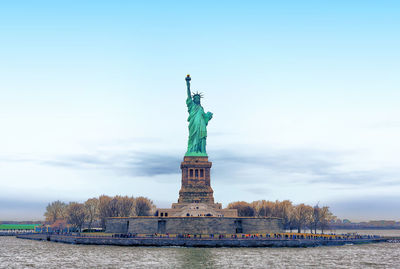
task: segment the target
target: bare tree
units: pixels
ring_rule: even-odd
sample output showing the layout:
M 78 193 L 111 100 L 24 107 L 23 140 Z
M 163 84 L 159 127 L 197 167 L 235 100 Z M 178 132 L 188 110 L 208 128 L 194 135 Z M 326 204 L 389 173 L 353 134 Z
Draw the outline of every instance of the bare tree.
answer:
M 60 219 L 64 219 L 66 215 L 66 209 L 67 205 L 65 203 L 58 200 L 51 203 L 50 202 L 46 208 L 46 212 L 44 214 L 45 218 L 46 216 L 46 221 L 51 223 L 51 224 L 55 222 L 56 220 Z
M 285 200 L 281 202 L 277 201 L 274 203 L 276 204 L 275 208 L 275 212 L 273 216 L 276 217 L 281 218 L 283 223 L 284 229 L 292 229 L 294 224 L 296 223 L 294 221 L 295 217 L 295 210 L 293 205 L 291 201 L 289 200 Z
M 109 216 L 107 217 L 118 217 L 120 216 L 119 207 L 119 201 L 118 196 L 116 196 L 112 198 L 110 202 L 109 200 L 108 207 Z
M 295 208 L 295 216 L 296 224 L 298 231 L 299 234 L 301 231 L 310 220 L 312 216 L 313 208 L 310 206 L 306 205 L 303 203 L 298 205 Z
M 320 220 L 319 225 L 322 233 L 324 233 L 324 230 L 328 228 L 331 221 L 336 218 L 329 210 L 329 207 L 327 206 L 325 206 L 320 209 Z
M 112 215 L 111 211 L 110 213 L 110 208 L 109 204 L 112 199 L 112 198 L 106 195 L 101 195 L 99 198 L 99 216 L 102 228 L 105 228 L 106 219 Z
M 133 215 L 134 211 L 135 200 L 133 197 L 123 196 L 117 196 L 118 204 L 117 202 L 118 212 L 119 217 L 128 217 Z
M 233 208 L 238 210 L 238 216 L 245 216 L 270 217 L 276 217 L 282 219 L 284 229 L 291 231 L 296 228 L 298 232 L 308 227 L 311 231 L 316 233 L 318 228 L 324 231 L 335 216 L 333 216 L 328 207 L 321 208 L 317 205 L 312 207 L 303 203 L 295 206 L 290 200 L 278 201 L 273 202 L 264 200 L 258 200 L 251 203 L 240 201 L 230 203 L 227 208 L 233 209 Z
M 314 206 L 313 209 L 312 215 L 309 221 L 309 226 L 312 234 L 313 230 L 314 230 L 315 234 L 317 233 L 317 229 L 319 226 L 321 218 L 321 209 L 318 204 Z
M 227 208 L 230 209 L 237 209 L 238 211 L 238 216 L 255 216 L 255 211 L 251 204 L 248 203 L 243 201 L 236 201 L 238 202 L 233 202 L 229 204 L 228 204 Z
M 68 222 L 81 231 L 83 225 L 85 220 L 86 215 L 85 212 L 85 208 L 84 204 L 75 202 L 70 202 L 67 208 L 67 218 Z
M 252 208 L 253 206 L 255 216 L 260 217 L 273 217 L 275 212 L 275 203 L 270 201 L 262 200 L 258 200 L 260 201 L 255 201 L 251 203 Z
M 139 197 L 135 198 L 134 208 L 135 210 L 135 214 L 138 216 L 148 216 L 152 215 L 152 214 L 155 209 L 155 207 L 153 203 L 150 199 L 143 197 Z
M 95 198 L 90 198 L 92 199 L 89 199 L 84 203 L 86 216 L 86 220 L 88 223 L 88 227 L 89 229 L 93 227 L 92 226 L 93 222 L 97 220 L 99 217 L 99 199 Z

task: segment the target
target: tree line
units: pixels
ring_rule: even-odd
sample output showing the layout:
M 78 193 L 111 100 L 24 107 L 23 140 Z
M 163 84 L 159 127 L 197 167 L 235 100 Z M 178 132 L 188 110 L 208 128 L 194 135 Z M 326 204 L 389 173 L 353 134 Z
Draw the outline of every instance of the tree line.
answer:
M 105 229 L 106 219 L 111 217 L 151 216 L 156 214 L 156 208 L 152 201 L 145 197 L 138 197 L 118 196 L 111 197 L 104 194 L 97 198 L 91 198 L 82 203 L 76 202 L 65 203 L 60 201 L 55 201 L 48 204 L 44 215 L 48 224 L 52 224 L 58 220 L 64 220 L 76 228 L 81 230 L 84 224 L 90 229 L 95 223 Z M 238 216 L 249 217 L 274 217 L 281 218 L 283 223 L 284 229 L 292 231 L 296 229 L 299 233 L 308 229 L 316 234 L 318 229 L 323 232 L 336 217 L 331 213 L 328 206 L 320 207 L 318 204 L 314 206 L 307 205 L 303 203 L 295 205 L 289 200 L 279 201 L 271 202 L 273 201 L 260 200 L 249 203 L 242 201 L 233 202 L 228 205 L 227 209 L 238 209 Z
M 254 201 L 250 203 L 242 201 L 233 202 L 229 204 L 227 208 L 232 209 L 238 209 L 238 216 L 257 217 L 274 217 L 281 218 L 283 223 L 284 229 L 292 231 L 297 229 L 299 233 L 308 229 L 312 232 L 316 233 L 319 228 L 322 233 L 328 228 L 331 221 L 336 218 L 330 211 L 328 206 L 320 207 L 318 204 L 314 206 L 307 205 L 303 203 L 295 205 L 289 200 L 279 201 L 271 202 L 273 201 L 260 200 L 258 201 Z
M 155 206 L 151 200 L 145 197 L 137 197 L 119 196 L 119 195 L 112 197 L 106 195 L 102 195 L 97 198 L 91 198 L 83 203 L 75 202 L 65 203 L 60 201 L 56 201 L 49 203 L 44 214 L 47 223 L 52 224 L 58 220 L 65 220 L 74 227 L 81 230 L 84 224 L 86 223 L 89 229 L 92 228 L 94 223 L 100 223 L 101 228 L 105 228 L 105 221 L 109 217 L 149 216 L 155 213 Z

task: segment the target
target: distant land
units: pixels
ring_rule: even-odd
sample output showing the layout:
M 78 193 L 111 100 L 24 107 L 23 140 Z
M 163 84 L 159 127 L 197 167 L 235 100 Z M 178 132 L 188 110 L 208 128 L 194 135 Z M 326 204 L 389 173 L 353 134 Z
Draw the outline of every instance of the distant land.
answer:
M 334 222 L 331 223 L 329 227 L 331 229 L 400 229 L 400 221 L 388 220 L 374 220 L 363 222 L 351 222 L 351 221 L 347 219 L 341 220 L 339 219 Z

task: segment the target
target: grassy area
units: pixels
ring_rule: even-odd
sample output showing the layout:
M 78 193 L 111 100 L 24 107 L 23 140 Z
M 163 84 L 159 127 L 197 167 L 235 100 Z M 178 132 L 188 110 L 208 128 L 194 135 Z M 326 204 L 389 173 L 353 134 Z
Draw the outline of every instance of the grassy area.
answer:
M 37 226 L 40 226 L 40 224 L 0 224 L 0 230 L 35 230 L 33 229 Z

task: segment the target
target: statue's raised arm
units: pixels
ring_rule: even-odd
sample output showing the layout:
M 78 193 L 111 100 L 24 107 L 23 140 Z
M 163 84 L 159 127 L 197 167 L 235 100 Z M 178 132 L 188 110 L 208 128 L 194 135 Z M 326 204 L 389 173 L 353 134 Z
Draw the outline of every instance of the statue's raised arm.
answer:
M 186 78 L 185 78 L 187 86 L 187 94 L 188 98 L 191 98 L 191 94 L 190 85 L 191 78 L 189 74 L 188 74 Z

